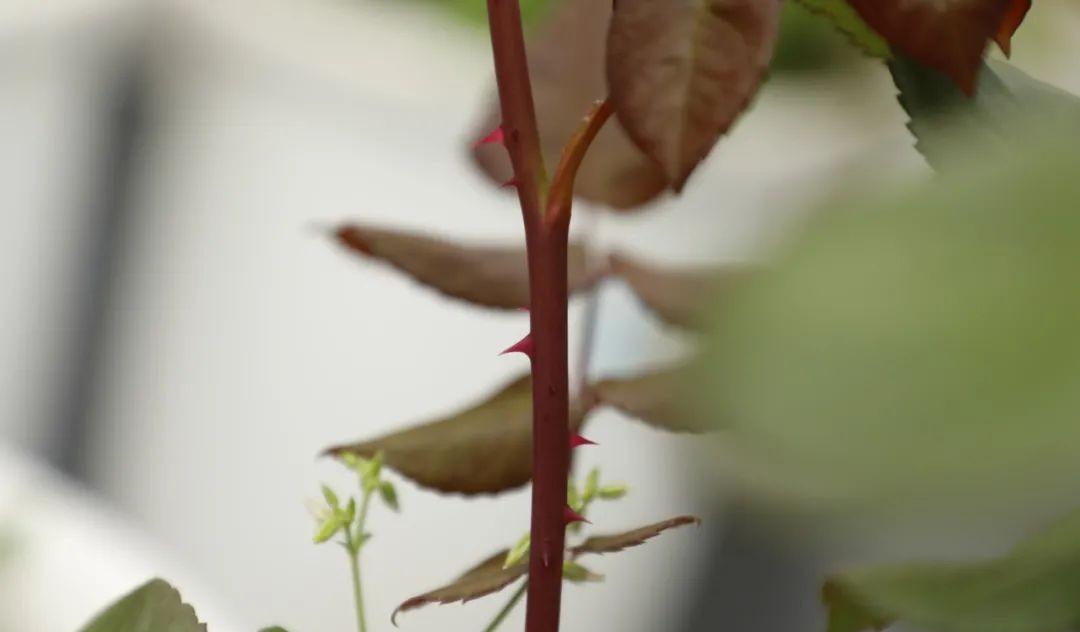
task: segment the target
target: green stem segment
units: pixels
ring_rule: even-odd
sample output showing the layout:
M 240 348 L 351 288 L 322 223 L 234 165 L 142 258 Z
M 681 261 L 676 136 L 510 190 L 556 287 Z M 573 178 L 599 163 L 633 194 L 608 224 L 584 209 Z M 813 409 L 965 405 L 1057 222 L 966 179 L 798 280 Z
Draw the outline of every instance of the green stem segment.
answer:
M 355 533 L 349 528 L 345 528 L 346 545 L 349 554 L 357 622 L 358 632 L 367 632 L 366 620 L 363 597 L 360 561 L 360 554 L 364 544 L 364 530 L 368 509 L 373 491 L 365 489 L 362 494 L 362 498 Z
M 526 581 L 516 590 L 509 600 L 485 629 L 484 632 L 495 632 L 520 601 L 525 594 L 529 583 Z

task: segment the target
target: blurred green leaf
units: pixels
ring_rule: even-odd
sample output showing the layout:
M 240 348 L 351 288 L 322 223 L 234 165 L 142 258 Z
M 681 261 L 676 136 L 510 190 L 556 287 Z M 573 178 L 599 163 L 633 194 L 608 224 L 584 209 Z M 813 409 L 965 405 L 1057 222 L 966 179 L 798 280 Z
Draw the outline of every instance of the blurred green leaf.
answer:
M 592 571 L 574 561 L 566 560 L 563 566 L 563 578 L 567 581 L 574 583 L 598 582 L 603 580 L 603 576 Z
M 330 508 L 335 509 L 339 509 L 339 500 L 335 492 L 327 485 L 323 484 L 321 488 L 325 500 Z
M 178 591 L 162 579 L 153 579 L 122 598 L 82 629 L 82 632 L 207 632 L 207 627 L 199 621 L 193 608 L 183 602 Z
M 797 0 L 798 4 L 813 14 L 825 18 L 856 47 L 868 56 L 884 59 L 890 59 L 892 55 L 889 45 L 878 33 L 868 26 L 849 4 L 846 0 Z
M 382 481 L 379 486 L 379 492 L 383 501 L 388 507 L 394 511 L 399 511 L 399 504 L 396 490 L 392 483 L 388 481 Z
M 502 568 L 508 568 L 522 562 L 528 553 L 531 547 L 531 534 L 527 533 L 519 539 L 507 554 Z
M 1066 632 L 1075 628 L 1080 615 L 1080 515 L 1075 514 L 1048 531 L 1032 538 L 1002 558 L 970 563 L 915 563 L 848 571 L 826 580 L 822 596 L 830 609 L 830 632 L 852 632 L 882 628 L 894 621 L 901 620 L 932 632 Z
M 319 525 L 313 538 L 314 544 L 322 544 L 329 540 L 345 526 L 344 517 L 341 513 L 336 512 Z
M 598 468 L 592 468 L 587 476 L 582 492 L 582 500 L 584 504 L 587 504 L 595 498 L 599 487 L 599 482 L 600 472 Z
M 704 398 L 699 411 L 724 427 L 718 464 L 767 500 L 782 500 L 813 511 L 859 508 L 893 512 L 939 508 L 958 514 L 971 509 L 1008 511 L 1015 515 L 1075 499 L 1080 487 L 1075 468 L 1080 459 L 1080 327 L 1080 295 L 1074 287 L 1080 272 L 1080 178 L 1076 177 L 1080 148 L 1060 129 L 1055 140 L 1031 125 L 1029 146 L 1018 142 L 1013 153 L 937 179 L 915 190 L 853 200 L 813 221 L 772 268 L 731 294 L 716 314 L 716 332 L 708 344 L 698 391 Z
M 523 485 L 531 479 L 532 441 L 532 388 L 530 376 L 526 375 L 515 380 L 481 402 L 456 414 L 374 439 L 353 444 L 332 447 L 326 452 L 336 455 L 348 453 L 371 458 L 381 450 L 385 455 L 385 465 L 421 485 L 441 491 L 467 494 L 496 493 Z M 585 411 L 576 407 L 571 416 L 571 430 L 576 431 L 581 425 Z
M 931 166 L 940 171 L 965 163 L 974 155 L 986 161 L 1007 156 L 1025 141 L 1033 125 L 1045 129 L 1076 130 L 1080 124 L 1080 98 L 1037 80 L 1006 63 L 992 61 L 981 70 L 976 94 L 969 98 L 947 76 L 900 56 L 888 64 L 899 93 L 898 100 L 910 117 L 908 126 L 916 140 L 916 147 Z
M 625 496 L 628 492 L 628 487 L 624 484 L 616 484 L 614 485 L 608 485 L 600 487 L 597 491 L 598 497 L 604 500 L 618 500 Z
M 567 491 L 567 504 L 576 511 L 580 511 L 582 507 L 582 498 L 576 486 L 572 480 L 568 480 Z

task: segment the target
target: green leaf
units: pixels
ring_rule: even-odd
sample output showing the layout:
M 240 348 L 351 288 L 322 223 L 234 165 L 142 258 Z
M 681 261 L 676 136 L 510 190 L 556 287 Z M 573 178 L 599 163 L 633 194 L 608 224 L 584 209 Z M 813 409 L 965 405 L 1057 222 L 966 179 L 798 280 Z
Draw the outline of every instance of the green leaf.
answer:
M 609 485 L 600 487 L 597 492 L 598 497 L 604 500 L 618 500 L 625 496 L 628 492 L 628 487 L 624 484 L 617 484 L 615 485 Z
M 380 450 L 384 452 L 386 465 L 399 473 L 423 486 L 441 491 L 467 494 L 496 493 L 524 485 L 531 479 L 532 441 L 532 387 L 530 377 L 526 374 L 477 404 L 456 414 L 374 439 L 357 443 L 332 447 L 326 452 L 337 455 L 349 453 L 372 458 Z M 570 421 L 571 430 L 576 431 L 581 425 L 586 409 L 574 406 Z
M 350 498 L 348 503 L 344 511 L 343 519 L 345 524 L 351 525 L 354 520 L 356 516 L 356 501 L 354 498 Z
M 908 126 L 916 139 L 916 146 L 931 166 L 940 171 L 964 164 L 974 155 L 984 160 L 1005 158 L 1030 134 L 1033 124 L 1042 129 L 1072 130 L 1080 124 L 1080 98 L 1032 78 L 1009 64 L 1002 62 L 991 62 L 981 70 L 978 89 L 974 97 L 968 97 L 947 78 L 904 57 L 898 57 L 888 65 L 899 92 L 898 100 L 911 119 Z
M 868 26 L 846 0 L 796 0 L 809 11 L 830 21 L 838 31 L 845 35 L 853 45 L 869 56 L 884 59 L 889 59 L 893 56 L 889 45 L 880 35 Z
M 469 570 L 450 584 L 437 589 L 411 598 L 402 603 L 394 612 L 391 619 L 396 624 L 396 618 L 399 613 L 433 603 L 446 604 L 460 601 L 464 603 L 499 591 L 508 586 L 527 574 L 528 568 L 526 564 L 519 564 L 503 569 L 503 563 L 509 551 L 503 550 L 491 556 Z
M 162 579 L 153 579 L 122 598 L 84 627 L 80 632 L 207 632 L 207 627 L 199 621 L 193 608 L 183 602 L 178 591 Z
M 340 512 L 336 512 L 319 526 L 313 538 L 314 544 L 322 544 L 329 540 L 345 526 L 344 517 Z
M 823 597 L 830 610 L 830 632 L 851 632 L 882 628 L 894 621 L 902 620 L 923 629 L 939 632 L 1047 632 L 1072 630 L 1080 619 L 1080 520 L 1080 514 L 1075 514 L 1048 531 L 1032 538 L 1002 558 L 969 563 L 914 563 L 877 567 L 843 572 L 827 580 L 823 589 Z
M 632 530 L 616 534 L 589 537 L 584 543 L 568 549 L 574 558 L 586 554 L 601 554 L 619 551 L 642 544 L 667 530 L 691 524 L 700 524 L 701 520 L 694 516 L 680 516 Z
M 598 582 L 603 580 L 603 575 L 598 574 L 591 571 L 585 567 L 571 560 L 566 560 L 563 565 L 563 578 L 567 581 L 574 583 Z
M 383 481 L 379 486 L 379 494 L 385 504 L 394 511 L 400 511 L 396 490 L 392 483 L 388 481 Z
M 595 497 L 598 491 L 600 472 L 598 468 L 592 468 L 586 478 L 586 481 L 582 491 L 582 500 L 584 504 L 590 503 Z
M 580 511 L 582 507 L 582 499 L 576 486 L 572 480 L 568 480 L 567 491 L 567 504 L 576 511 Z
M 607 40 L 607 75 L 610 98 L 620 122 L 640 149 L 661 165 L 674 191 L 680 191 L 691 173 L 709 153 L 721 135 L 728 131 L 756 94 L 771 59 L 778 33 L 781 2 L 777 0 L 707 0 L 698 3 L 681 0 L 619 0 L 612 17 Z
M 339 500 L 335 492 L 327 485 L 323 484 L 321 487 L 324 498 L 330 508 L 335 510 L 339 508 Z
M 338 242 L 353 254 L 387 263 L 421 283 L 451 297 L 487 307 L 506 309 L 516 309 L 529 305 L 527 260 L 524 248 L 460 244 L 425 235 L 356 224 L 338 226 L 334 234 Z M 571 292 L 589 288 L 602 277 L 604 270 L 588 268 L 583 247 L 572 243 L 568 257 L 568 284 Z
M 525 533 L 519 540 L 510 550 L 507 554 L 502 568 L 508 568 L 516 565 L 524 561 L 530 550 L 531 546 L 531 534 Z
M 892 191 L 847 200 L 808 223 L 771 268 L 728 297 L 716 314 L 715 335 L 708 340 L 697 388 L 699 412 L 724 428 L 715 463 L 724 473 L 744 483 L 747 497 L 817 514 L 923 518 L 931 510 L 981 520 L 989 511 L 1023 520 L 1016 507 L 1022 501 L 1025 514 L 1075 501 L 1080 489 L 1075 467 L 1080 460 L 1080 391 L 1076 383 L 1080 361 L 1080 295 L 1074 288 L 1080 273 L 1080 178 L 1075 177 L 1080 151 L 1069 133 L 1047 140 L 1047 129 L 1028 126 L 1029 143 L 1018 141 L 1011 154 L 944 174 L 910 191 Z

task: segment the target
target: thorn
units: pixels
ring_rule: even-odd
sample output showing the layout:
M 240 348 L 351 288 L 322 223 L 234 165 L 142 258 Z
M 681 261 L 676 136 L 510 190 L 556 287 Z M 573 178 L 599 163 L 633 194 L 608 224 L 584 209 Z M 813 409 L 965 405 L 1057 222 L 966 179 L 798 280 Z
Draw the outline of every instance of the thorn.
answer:
M 484 137 L 474 143 L 473 147 L 474 149 L 487 144 L 505 144 L 505 133 L 503 127 L 500 125 Z
M 564 524 L 569 525 L 578 522 L 583 522 L 587 524 L 593 524 L 568 506 L 564 506 Z
M 512 177 L 501 185 L 500 184 L 500 188 L 516 188 L 519 186 L 519 182 L 516 177 Z
M 500 355 L 504 355 L 512 353 L 521 353 L 532 359 L 533 356 L 534 346 L 532 337 L 530 333 L 513 345 L 500 353 Z
M 588 445 L 598 445 L 597 443 L 579 434 L 576 433 L 571 435 L 570 440 L 570 448 L 572 449 L 583 446 Z
M 542 563 L 545 568 L 550 566 L 550 557 L 549 552 L 546 546 L 543 549 L 541 557 L 542 557 Z

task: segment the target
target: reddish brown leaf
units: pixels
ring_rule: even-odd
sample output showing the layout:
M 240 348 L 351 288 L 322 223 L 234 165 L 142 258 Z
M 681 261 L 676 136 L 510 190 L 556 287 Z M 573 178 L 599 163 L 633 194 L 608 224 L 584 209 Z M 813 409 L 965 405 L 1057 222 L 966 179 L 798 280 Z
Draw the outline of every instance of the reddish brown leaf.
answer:
M 408 232 L 356 225 L 344 225 L 337 229 L 335 234 L 338 241 L 355 253 L 387 262 L 416 280 L 449 296 L 485 306 L 505 309 L 527 307 L 529 300 L 527 262 L 524 249 L 514 248 L 467 246 Z M 580 245 L 572 244 L 568 256 L 568 282 L 571 293 L 589 287 L 603 275 L 601 270 L 589 271 L 584 250 Z
M 721 269 L 662 269 L 641 263 L 616 253 L 610 259 L 611 273 L 625 280 L 643 304 L 665 322 L 677 326 L 696 330 L 702 328 L 701 313 L 715 295 L 748 275 L 749 268 L 732 267 Z
M 684 515 L 622 533 L 604 536 L 592 536 L 580 545 L 568 549 L 573 557 L 577 557 L 586 554 L 601 554 L 621 551 L 628 548 L 640 545 L 667 530 L 690 524 L 700 524 L 701 520 L 694 516 Z
M 938 70 L 951 77 L 964 92 L 970 95 L 974 93 L 976 79 L 987 43 L 1002 28 L 1012 0 L 848 0 L 851 5 L 869 25 L 885 37 L 889 44 L 921 64 Z
M 440 491 L 467 494 L 496 493 L 524 485 L 532 478 L 532 407 L 531 378 L 526 375 L 512 382 L 490 397 L 472 407 L 453 415 L 364 442 L 332 447 L 325 452 L 335 455 L 347 452 L 369 459 L 381 450 L 384 454 L 385 464 L 420 485 Z M 576 406 L 570 418 L 571 431 L 576 432 L 581 426 L 586 410 Z
M 605 34 L 611 13 L 611 2 L 591 0 L 561 0 L 550 20 L 538 27 L 528 43 L 529 63 L 543 150 L 548 161 L 558 160 L 564 145 L 578 127 L 582 118 L 594 102 L 604 98 L 607 93 L 604 75 Z M 662 170 L 636 147 L 621 127 L 609 124 L 597 136 L 584 160 L 576 179 L 575 194 L 581 198 L 620 209 L 628 209 L 642 205 L 660 194 L 668 186 Z M 490 145 L 473 149 L 473 154 L 479 164 L 495 183 L 502 183 L 512 175 L 505 150 L 501 147 Z M 499 124 L 497 103 L 492 103 L 485 121 L 476 135 L 482 134 Z
M 677 432 L 703 432 L 709 430 L 707 419 L 700 418 L 684 407 L 682 393 L 686 387 L 688 371 L 686 367 L 677 366 L 629 377 L 604 379 L 590 386 L 590 391 L 596 405 L 607 405 L 659 429 Z
M 756 94 L 777 40 L 781 4 L 779 0 L 619 0 L 609 31 L 606 67 L 611 96 L 618 117 L 638 146 L 662 165 L 675 190 L 679 191 L 694 168 L 706 157 L 721 134 L 727 131 Z
M 527 564 L 523 563 L 504 569 L 502 565 L 509 550 L 503 550 L 493 555 L 469 570 L 453 582 L 440 588 L 411 598 L 399 605 L 392 615 L 391 620 L 396 624 L 396 617 L 399 613 L 433 603 L 446 604 L 460 601 L 465 602 L 497 592 L 524 576 L 528 570 Z
M 994 39 L 1002 51 L 1007 57 L 1011 56 L 1011 39 L 1025 18 L 1032 5 L 1032 0 L 1010 0 L 1008 7 L 996 33 Z

